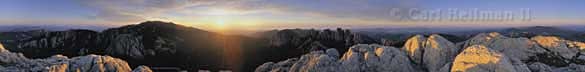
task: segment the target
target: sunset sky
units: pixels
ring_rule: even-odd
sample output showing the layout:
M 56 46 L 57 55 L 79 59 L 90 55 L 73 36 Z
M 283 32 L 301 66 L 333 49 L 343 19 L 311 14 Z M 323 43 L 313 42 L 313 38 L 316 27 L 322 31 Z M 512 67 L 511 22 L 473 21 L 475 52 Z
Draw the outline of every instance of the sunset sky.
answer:
M 0 0 L 0 25 L 39 24 L 56 24 L 75 25 L 106 26 L 119 26 L 129 24 L 135 24 L 143 21 L 154 20 L 168 21 L 198 28 L 213 30 L 222 30 L 226 29 L 241 30 L 256 30 L 282 28 L 319 28 L 348 27 L 383 27 L 390 26 L 394 27 L 441 26 L 519 26 L 546 25 L 558 25 L 585 24 L 585 0 Z M 531 10 L 533 19 L 529 21 L 519 21 L 506 22 L 494 21 L 472 22 L 445 21 L 437 22 L 422 21 L 410 22 L 404 22 L 396 21 L 396 16 L 389 15 L 392 8 L 445 9 L 451 8 L 468 9 L 476 8 L 482 10 L 501 10 L 516 11 L 523 8 L 527 8 Z

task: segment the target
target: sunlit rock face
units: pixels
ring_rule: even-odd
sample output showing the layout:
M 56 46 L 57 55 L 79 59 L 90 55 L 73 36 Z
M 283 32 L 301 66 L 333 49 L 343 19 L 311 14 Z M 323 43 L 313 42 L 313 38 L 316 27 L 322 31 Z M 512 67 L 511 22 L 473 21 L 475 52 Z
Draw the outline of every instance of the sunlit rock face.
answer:
M 550 52 L 558 53 L 564 58 L 569 59 L 575 56 L 579 51 L 579 49 L 577 48 L 569 48 L 568 45 L 569 42 L 557 37 L 549 36 L 537 36 L 532 38 L 532 40 L 533 40 L 537 43 L 542 47 L 546 49 L 552 51 Z
M 2 52 L 7 51 L 1 43 L 0 46 L 0 52 Z
M 455 59 L 451 68 L 451 72 L 516 72 L 513 65 L 512 65 L 507 56 L 506 56 L 499 52 L 486 47 L 482 45 L 475 45 L 467 48 L 460 53 Z
M 335 51 L 330 49 L 325 52 L 323 51 L 314 51 L 310 53 L 304 55 L 299 59 L 294 58 L 284 61 L 276 63 L 270 62 L 264 64 L 260 66 L 256 69 L 256 72 L 312 72 L 417 72 L 418 70 L 414 68 L 411 62 L 408 58 L 405 53 L 401 51 L 397 48 L 378 45 L 371 45 L 359 44 L 351 47 L 341 58 L 338 58 L 334 55 L 337 55 Z
M 452 62 L 452 61 L 457 53 L 458 53 L 459 49 L 455 44 L 440 36 L 436 34 L 434 34 L 426 38 L 421 35 L 416 35 L 407 40 L 407 41 L 402 49 L 402 50 L 406 52 L 414 62 L 423 67 L 429 69 L 427 70 L 433 72 L 440 71 L 444 66 L 449 67 L 448 63 Z
M 539 59 L 538 55 L 546 53 L 545 49 L 539 47 L 536 43 L 531 40 L 527 38 L 511 38 L 499 35 L 499 33 L 484 33 L 476 36 L 472 39 L 471 39 L 464 43 L 478 45 L 480 45 L 484 46 L 490 49 L 498 52 L 507 57 L 515 70 L 515 71 L 519 72 L 523 72 L 530 71 L 530 70 L 525 63 L 528 62 L 538 62 L 543 60 L 536 60 L 534 59 Z M 481 40 L 485 40 L 482 43 Z
M 421 58 L 423 54 L 422 50 L 424 46 L 423 46 L 425 42 L 426 37 L 425 39 L 422 35 L 416 35 L 412 37 L 407 40 L 403 48 L 401 49 L 407 53 L 407 54 L 411 59 L 412 60 L 416 63 L 422 63 L 422 58 Z
M 4 49 L 0 44 L 0 72 L 128 72 L 132 70 L 126 61 L 108 56 L 90 55 L 70 58 L 60 55 L 55 55 L 48 58 L 42 59 L 30 59 L 26 58 L 23 54 L 19 53 L 13 53 Z M 150 71 L 149 69 L 145 68 L 139 68 L 143 71 Z

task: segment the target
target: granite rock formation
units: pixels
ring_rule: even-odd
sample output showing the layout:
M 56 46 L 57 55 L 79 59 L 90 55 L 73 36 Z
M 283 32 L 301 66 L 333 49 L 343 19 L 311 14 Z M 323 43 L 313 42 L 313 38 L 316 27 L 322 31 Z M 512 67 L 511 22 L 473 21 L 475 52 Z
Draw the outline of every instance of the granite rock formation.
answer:
M 583 49 L 585 49 L 583 42 L 566 40 L 558 37 L 550 36 L 536 36 L 531 38 L 517 37 L 507 37 L 495 32 L 490 33 L 481 33 L 465 41 L 457 43 L 453 43 L 437 34 L 428 36 L 427 38 L 421 35 L 417 35 L 413 36 L 406 41 L 404 47 L 400 48 L 389 47 L 374 45 L 357 45 L 353 46 L 338 60 L 332 56 L 334 53 L 329 54 L 322 51 L 315 51 L 305 55 L 299 59 L 294 58 L 277 63 L 266 63 L 257 68 L 256 72 L 270 72 L 285 70 L 285 72 L 325 71 L 346 72 L 366 71 L 397 72 L 405 71 L 412 72 L 412 71 L 433 72 L 552 72 L 576 72 L 585 71 Z M 378 49 L 387 50 L 383 52 L 393 52 L 384 54 L 390 54 L 395 57 L 389 58 L 379 54 Z M 301 63 L 300 67 L 295 66 L 296 63 Z M 339 65 L 336 67 L 328 67 L 331 65 Z M 379 69 L 379 67 L 389 68 L 391 69 Z M 382 65 L 395 65 L 396 66 L 384 66 Z M 387 64 L 383 61 L 391 61 Z M 315 63 L 323 63 L 326 65 L 320 64 Z M 370 51 L 377 51 L 373 53 Z M 309 60 L 302 60 L 304 58 Z
M 335 48 L 341 51 L 346 51 L 348 46 L 349 47 L 356 44 L 365 44 L 376 43 L 376 40 L 370 38 L 364 35 L 358 33 L 352 32 L 348 29 L 344 29 L 338 28 L 335 30 L 326 29 L 322 30 L 316 30 L 312 29 L 308 30 L 302 29 L 288 29 L 272 31 L 272 33 L 267 33 L 266 38 L 269 38 L 270 42 L 270 45 L 279 48 L 281 48 L 298 49 L 308 53 L 308 52 L 320 50 L 324 50 L 328 48 Z
M 516 71 L 513 66 L 508 57 L 499 52 L 486 47 L 481 45 L 475 45 L 467 48 L 460 53 L 455 59 L 451 68 L 451 72 L 516 72 Z
M 54 55 L 48 58 L 42 59 L 32 59 L 26 58 L 23 54 L 19 53 L 14 53 L 4 49 L 5 48 L 0 44 L 0 71 L 3 72 L 61 72 L 117 72 L 130 72 L 131 68 L 126 61 L 108 56 L 91 55 L 69 58 L 65 56 L 61 55 Z M 151 70 L 147 68 L 142 67 L 138 69 L 137 68 L 137 72 L 145 72 Z
M 277 63 L 269 62 L 262 65 L 257 68 L 255 72 L 381 72 L 385 71 L 396 72 L 416 72 L 417 70 L 408 58 L 406 54 L 397 48 L 385 46 L 377 45 L 370 45 L 360 44 L 352 46 L 341 58 L 336 57 L 337 53 L 335 49 L 331 48 L 326 51 L 314 51 L 310 53 L 304 55 L 299 58 L 294 58 L 283 61 Z
M 456 54 L 458 54 L 459 49 L 455 44 L 440 36 L 436 34 L 433 34 L 426 38 L 421 35 L 416 35 L 407 40 L 407 41 L 402 49 L 403 51 L 407 52 L 410 57 L 415 63 L 424 67 L 424 68 L 428 68 L 428 71 L 440 71 L 440 69 L 444 66 L 449 66 L 448 63 L 452 62 Z

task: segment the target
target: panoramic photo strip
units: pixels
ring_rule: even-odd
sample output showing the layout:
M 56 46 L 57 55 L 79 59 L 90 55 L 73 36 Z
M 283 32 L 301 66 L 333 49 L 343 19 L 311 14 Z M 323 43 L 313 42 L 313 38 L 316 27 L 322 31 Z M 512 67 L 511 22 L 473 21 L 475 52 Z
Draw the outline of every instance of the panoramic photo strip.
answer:
M 0 72 L 585 72 L 585 0 L 0 0 Z

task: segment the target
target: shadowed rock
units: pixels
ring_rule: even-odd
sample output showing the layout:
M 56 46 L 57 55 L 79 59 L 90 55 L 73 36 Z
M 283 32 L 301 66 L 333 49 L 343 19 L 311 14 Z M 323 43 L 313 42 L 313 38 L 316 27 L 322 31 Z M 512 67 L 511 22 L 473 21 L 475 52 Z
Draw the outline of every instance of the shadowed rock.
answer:
M 140 66 L 136 68 L 131 72 L 154 72 L 147 66 Z

